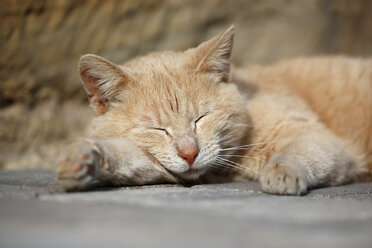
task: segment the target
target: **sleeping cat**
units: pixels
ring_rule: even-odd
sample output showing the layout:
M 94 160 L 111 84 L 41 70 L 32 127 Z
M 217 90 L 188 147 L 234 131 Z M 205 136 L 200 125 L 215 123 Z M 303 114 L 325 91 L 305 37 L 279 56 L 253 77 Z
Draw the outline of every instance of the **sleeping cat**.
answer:
M 296 59 L 269 66 L 255 66 L 242 69 L 232 69 L 229 60 L 232 50 L 235 27 L 230 27 L 226 31 L 197 47 L 181 52 L 159 52 L 136 58 L 122 65 L 116 65 L 96 55 L 84 55 L 79 62 L 80 75 L 91 105 L 98 114 L 92 123 L 89 137 L 78 140 L 70 146 L 58 161 L 58 180 L 66 190 L 80 190 L 107 185 L 136 185 L 166 183 L 211 183 L 258 180 L 264 192 L 275 194 L 289 194 L 300 195 L 315 187 L 343 184 L 367 176 L 372 167 L 372 61 L 338 57 L 326 58 Z

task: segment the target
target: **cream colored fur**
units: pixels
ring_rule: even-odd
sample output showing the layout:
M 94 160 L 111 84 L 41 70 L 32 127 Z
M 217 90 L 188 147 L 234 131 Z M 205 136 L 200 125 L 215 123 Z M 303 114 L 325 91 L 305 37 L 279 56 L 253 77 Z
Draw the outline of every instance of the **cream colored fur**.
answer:
M 92 124 L 89 138 L 79 140 L 68 148 L 58 161 L 58 175 L 60 183 L 68 190 L 79 190 L 108 184 L 121 185 L 136 185 L 160 183 L 199 183 L 259 180 L 265 192 L 277 194 L 304 194 L 309 188 L 346 183 L 361 178 L 369 173 L 372 166 L 372 61 L 339 57 L 289 60 L 270 66 L 255 66 L 242 69 L 231 69 L 229 63 L 235 29 L 231 27 L 216 37 L 184 52 L 167 52 L 155 53 L 134 59 L 122 65 L 116 65 L 96 55 L 86 55 L 81 58 L 79 67 L 82 80 L 91 104 L 98 114 Z

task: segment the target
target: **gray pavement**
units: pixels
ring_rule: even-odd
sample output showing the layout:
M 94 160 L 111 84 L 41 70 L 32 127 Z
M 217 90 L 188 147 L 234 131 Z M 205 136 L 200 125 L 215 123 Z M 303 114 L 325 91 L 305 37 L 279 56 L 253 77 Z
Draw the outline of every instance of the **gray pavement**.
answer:
M 53 172 L 44 170 L 25 170 L 21 171 L 0 171 L 0 247 L 13 248 L 34 247 L 200 247 L 334 247 L 341 248 L 372 247 L 372 183 L 360 183 L 336 187 L 314 190 L 304 197 L 278 196 L 268 195 L 261 192 L 258 184 L 254 182 L 206 185 L 199 185 L 191 187 L 184 187 L 177 185 L 158 185 L 154 186 L 113 188 L 96 191 L 75 193 L 64 193 L 57 184 Z

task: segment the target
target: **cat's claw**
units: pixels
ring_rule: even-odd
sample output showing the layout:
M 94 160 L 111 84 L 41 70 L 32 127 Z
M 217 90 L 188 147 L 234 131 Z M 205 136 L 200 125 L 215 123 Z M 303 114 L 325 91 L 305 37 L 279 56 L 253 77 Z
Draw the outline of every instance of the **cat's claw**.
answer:
M 81 140 L 68 147 L 64 155 L 61 156 L 57 163 L 57 174 L 58 180 L 62 187 L 69 191 L 78 190 L 83 190 L 92 187 L 98 183 L 102 169 L 103 161 L 102 157 L 102 153 L 98 147 L 98 146 L 88 140 Z
M 289 195 L 301 195 L 305 194 L 307 190 L 307 186 L 305 181 L 301 175 L 293 168 L 289 166 L 283 165 L 277 162 L 273 162 L 266 165 L 261 171 L 260 181 L 262 189 L 264 192 L 272 194 Z

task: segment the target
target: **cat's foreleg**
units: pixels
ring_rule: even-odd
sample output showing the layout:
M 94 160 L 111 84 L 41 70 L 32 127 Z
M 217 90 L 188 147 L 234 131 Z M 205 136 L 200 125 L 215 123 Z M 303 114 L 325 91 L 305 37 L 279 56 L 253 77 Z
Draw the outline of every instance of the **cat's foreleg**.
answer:
M 57 175 L 60 185 L 68 191 L 89 189 L 91 188 L 109 185 L 138 185 L 160 183 L 175 182 L 175 180 L 157 161 L 137 147 L 134 143 L 126 139 L 115 139 L 99 140 L 87 138 L 83 138 L 69 146 L 58 160 L 57 165 Z
M 272 156 L 268 163 L 261 169 L 260 181 L 263 191 L 274 194 L 289 194 L 300 195 L 306 193 L 309 188 L 342 184 L 347 182 L 355 178 L 357 173 L 358 162 L 356 158 L 345 146 L 342 142 L 331 136 L 316 134 L 310 134 L 306 135 L 302 135 L 293 139 L 289 144 Z

